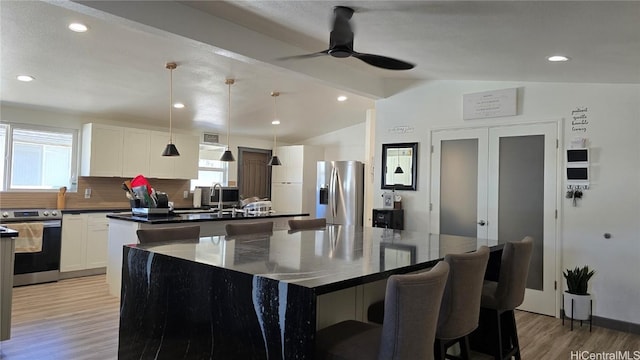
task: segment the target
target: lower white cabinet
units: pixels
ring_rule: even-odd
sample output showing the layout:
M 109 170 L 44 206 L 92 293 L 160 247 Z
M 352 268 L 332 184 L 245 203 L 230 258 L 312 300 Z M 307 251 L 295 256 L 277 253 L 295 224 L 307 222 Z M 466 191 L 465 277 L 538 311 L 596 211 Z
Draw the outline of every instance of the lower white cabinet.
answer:
M 271 195 L 272 209 L 278 213 L 299 213 L 307 210 L 303 209 L 302 192 L 303 185 L 300 183 L 289 183 L 285 184 L 281 183 L 272 183 Z
M 105 267 L 107 263 L 108 222 L 106 216 L 107 213 L 92 213 L 88 214 L 64 214 L 62 224 L 62 241 L 60 271 L 67 272 L 92 269 Z

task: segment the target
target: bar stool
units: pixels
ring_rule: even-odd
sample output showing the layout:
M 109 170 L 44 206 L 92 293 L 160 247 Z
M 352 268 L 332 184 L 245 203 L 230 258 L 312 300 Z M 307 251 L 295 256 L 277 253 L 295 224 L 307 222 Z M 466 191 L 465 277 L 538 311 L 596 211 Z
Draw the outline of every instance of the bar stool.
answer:
M 141 244 L 146 244 L 158 242 L 177 241 L 177 240 L 184 241 L 198 241 L 200 236 L 200 226 L 187 226 L 167 228 L 151 229 L 140 229 L 135 232 Z
M 255 234 L 269 234 L 273 232 L 274 221 L 268 221 L 267 222 L 245 223 L 244 222 L 237 224 L 226 224 L 225 229 L 227 236 L 233 236 Z
M 440 310 L 434 350 L 436 359 L 457 358 L 447 354 L 447 350 L 456 343 L 460 343 L 461 353 L 461 358 L 468 360 L 470 355 L 468 335 L 478 327 L 480 308 L 480 303 L 483 286 L 484 277 L 489 257 L 489 248 L 483 245 L 476 252 L 460 254 L 447 254 L 443 260 L 451 266 L 447 281 Z
M 526 237 L 520 242 L 509 242 L 504 245 L 498 282 L 490 281 L 485 281 L 482 289 L 481 306 L 481 319 L 486 321 L 481 321 L 480 327 L 477 332 L 485 334 L 491 334 L 494 345 L 493 351 L 496 359 L 502 359 L 521 358 L 514 312 L 515 308 L 523 303 L 528 273 L 533 247 L 533 237 Z M 491 330 L 487 329 L 490 323 L 494 327 Z
M 316 218 L 314 219 L 303 219 L 295 220 L 297 219 L 288 220 L 288 223 L 290 230 L 295 231 L 299 230 L 322 229 L 326 227 L 326 218 Z
M 321 330 L 316 334 L 316 351 L 318 359 L 355 359 L 359 360 L 372 359 L 391 359 L 396 360 L 433 359 L 433 347 L 439 310 L 450 266 L 445 262 L 440 262 L 429 271 L 416 274 L 393 275 L 389 277 L 387 284 L 384 321 L 383 326 L 351 320 L 344 321 Z

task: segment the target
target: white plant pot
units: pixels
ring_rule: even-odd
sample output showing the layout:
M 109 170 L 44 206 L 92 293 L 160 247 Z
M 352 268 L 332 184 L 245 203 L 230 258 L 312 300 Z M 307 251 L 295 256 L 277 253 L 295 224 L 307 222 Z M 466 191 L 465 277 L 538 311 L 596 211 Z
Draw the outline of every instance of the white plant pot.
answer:
M 584 295 L 578 295 L 565 292 L 564 295 L 564 310 L 566 318 L 572 318 L 575 320 L 589 320 L 591 313 L 591 298 L 590 294 Z M 572 304 L 572 299 L 573 301 L 573 307 Z

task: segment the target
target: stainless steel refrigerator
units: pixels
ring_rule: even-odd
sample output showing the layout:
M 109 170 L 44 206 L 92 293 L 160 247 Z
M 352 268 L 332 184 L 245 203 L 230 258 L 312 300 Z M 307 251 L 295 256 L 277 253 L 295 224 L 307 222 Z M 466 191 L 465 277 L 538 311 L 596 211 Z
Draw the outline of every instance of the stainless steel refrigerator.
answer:
M 316 216 L 319 218 L 326 218 L 327 222 L 331 224 L 354 225 L 362 226 L 363 222 L 364 186 L 364 163 L 357 161 L 319 161 L 317 164 L 317 175 Z

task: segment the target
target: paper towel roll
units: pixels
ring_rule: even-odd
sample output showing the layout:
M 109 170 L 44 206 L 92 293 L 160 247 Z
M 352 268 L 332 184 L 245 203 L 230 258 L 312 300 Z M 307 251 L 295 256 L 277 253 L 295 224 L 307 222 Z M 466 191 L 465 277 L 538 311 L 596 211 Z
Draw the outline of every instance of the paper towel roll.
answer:
M 193 207 L 196 208 L 200 208 L 201 206 L 202 194 L 202 190 L 201 188 L 197 188 L 194 190 L 193 197 Z

